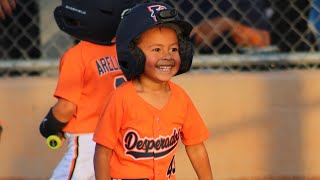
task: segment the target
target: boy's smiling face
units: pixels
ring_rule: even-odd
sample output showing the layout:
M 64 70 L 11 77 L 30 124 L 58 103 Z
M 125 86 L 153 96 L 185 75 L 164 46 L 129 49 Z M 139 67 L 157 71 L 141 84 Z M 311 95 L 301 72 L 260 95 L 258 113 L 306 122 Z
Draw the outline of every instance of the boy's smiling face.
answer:
M 143 76 L 157 82 L 161 82 L 168 81 L 178 72 L 181 62 L 179 52 L 179 46 L 176 31 L 168 27 L 156 27 L 143 32 L 137 46 L 142 50 L 146 57 L 146 61 L 144 69 L 144 73 L 141 75 Z

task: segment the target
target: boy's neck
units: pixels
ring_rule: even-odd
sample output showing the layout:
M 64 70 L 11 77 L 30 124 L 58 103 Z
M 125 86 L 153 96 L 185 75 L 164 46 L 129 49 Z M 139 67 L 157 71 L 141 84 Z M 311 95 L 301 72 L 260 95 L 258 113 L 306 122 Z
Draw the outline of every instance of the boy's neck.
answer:
M 155 108 L 159 110 L 160 110 L 168 103 L 171 92 L 167 81 L 163 82 L 156 82 L 151 80 L 151 79 L 146 78 L 142 78 L 138 78 L 133 80 L 133 83 L 135 88 L 138 95 Z
M 167 81 L 161 82 L 156 82 L 151 80 L 151 79 L 141 76 L 133 80 L 133 82 L 135 85 L 137 91 L 143 93 L 162 93 L 170 91 L 170 89 Z

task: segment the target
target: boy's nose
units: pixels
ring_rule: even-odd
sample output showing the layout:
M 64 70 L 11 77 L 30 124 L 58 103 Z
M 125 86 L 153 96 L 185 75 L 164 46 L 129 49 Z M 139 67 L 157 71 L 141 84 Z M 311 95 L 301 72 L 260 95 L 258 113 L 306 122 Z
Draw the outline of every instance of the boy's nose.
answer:
M 163 54 L 163 59 L 172 59 L 172 52 L 168 51 Z

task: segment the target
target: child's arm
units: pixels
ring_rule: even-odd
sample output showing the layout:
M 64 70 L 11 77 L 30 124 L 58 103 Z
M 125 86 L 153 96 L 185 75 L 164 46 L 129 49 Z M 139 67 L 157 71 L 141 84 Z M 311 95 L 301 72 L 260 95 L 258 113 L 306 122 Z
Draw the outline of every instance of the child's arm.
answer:
M 75 104 L 68 100 L 59 97 L 57 102 L 52 108 L 53 113 L 56 118 L 60 121 L 64 123 L 65 123 L 69 122 L 72 117 L 76 111 L 77 110 L 77 106 Z
M 204 144 L 202 143 L 195 145 L 186 145 L 186 151 L 189 158 L 191 162 L 193 167 L 195 170 L 199 180 L 213 180 L 212 171 L 211 173 L 211 168 L 208 155 Z
M 77 106 L 73 103 L 63 98 L 58 98 L 58 100 L 56 104 L 50 109 L 48 113 L 44 118 L 39 127 L 40 133 L 41 133 L 43 137 L 47 138 L 51 135 L 57 135 L 63 139 L 64 139 L 63 132 L 62 134 L 62 129 L 66 126 L 68 122 L 72 117 L 76 111 Z
M 111 179 L 110 176 L 110 162 L 112 151 L 112 150 L 106 147 L 99 144 L 96 144 L 94 158 L 94 164 L 95 176 L 96 180 L 104 180 Z

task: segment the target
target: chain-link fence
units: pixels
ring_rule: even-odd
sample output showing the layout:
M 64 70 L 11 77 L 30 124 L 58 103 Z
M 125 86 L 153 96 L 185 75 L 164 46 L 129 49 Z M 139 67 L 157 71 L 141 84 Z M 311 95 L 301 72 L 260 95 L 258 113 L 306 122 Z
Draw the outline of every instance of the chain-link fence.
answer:
M 320 26 L 318 13 L 320 9 L 320 0 L 314 0 L 199 0 L 167 0 L 166 2 L 178 9 L 182 16 L 195 27 L 191 37 L 196 53 L 193 65 L 193 69 L 214 69 L 232 71 L 251 71 L 297 69 L 318 69 L 320 65 L 320 54 L 318 53 L 320 42 L 319 34 Z M 62 2 L 58 1 L 22 0 L 17 0 L 17 7 L 13 16 L 0 23 L 0 75 L 18 75 L 22 74 L 37 75 L 52 69 L 57 69 L 59 58 L 66 49 L 75 43 L 75 39 L 59 30 L 53 17 L 53 9 Z

